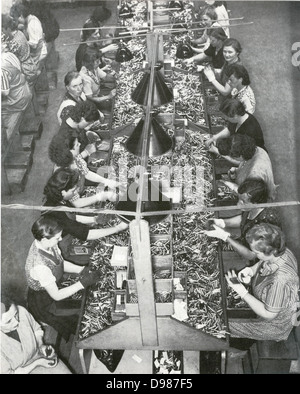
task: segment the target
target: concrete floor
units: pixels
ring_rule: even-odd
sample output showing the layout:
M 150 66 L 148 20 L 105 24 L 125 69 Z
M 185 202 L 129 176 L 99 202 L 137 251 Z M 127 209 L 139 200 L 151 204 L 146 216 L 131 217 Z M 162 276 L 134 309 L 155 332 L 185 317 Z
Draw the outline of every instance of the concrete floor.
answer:
M 300 181 L 299 136 L 300 113 L 299 109 L 300 75 L 299 70 L 291 64 L 291 45 L 300 38 L 299 24 L 300 12 L 299 2 L 252 2 L 248 1 L 238 2 L 229 2 L 231 17 L 245 16 L 244 22 L 254 21 L 253 25 L 231 29 L 231 36 L 239 39 L 243 47 L 242 59 L 250 74 L 257 101 L 256 115 L 262 126 L 274 169 L 275 181 L 280 185 L 278 201 L 286 201 L 299 200 Z M 40 140 L 36 141 L 34 160 L 24 192 L 16 195 L 2 197 L 2 204 L 24 204 L 30 206 L 40 206 L 42 202 L 44 185 L 52 171 L 52 166 L 47 153 L 49 142 L 58 129 L 56 114 L 59 103 L 64 94 L 63 78 L 67 71 L 74 69 L 74 57 L 77 46 L 63 46 L 63 43 L 79 42 L 79 32 L 63 32 L 55 42 L 60 58 L 57 74 L 58 80 L 57 90 L 50 92 L 48 109 L 43 118 L 44 130 Z M 24 266 L 28 250 L 33 240 L 30 230 L 32 224 L 40 214 L 36 209 L 25 210 L 7 209 L 2 206 L 1 216 L 1 286 L 13 288 L 19 299 L 19 304 L 24 304 L 26 285 Z M 300 261 L 300 246 L 299 241 L 300 225 L 300 214 L 298 206 L 283 208 L 284 226 L 287 237 L 288 244 Z M 59 8 L 53 10 L 62 28 L 80 27 L 89 15 L 93 7 L 68 7 L 66 10 Z M 114 10 L 118 1 L 107 1 L 107 6 Z M 76 355 L 74 361 L 76 372 L 81 373 Z M 133 373 L 135 360 L 132 365 L 128 364 L 128 373 Z M 115 24 L 115 12 L 109 22 Z M 101 373 L 107 373 L 100 368 Z

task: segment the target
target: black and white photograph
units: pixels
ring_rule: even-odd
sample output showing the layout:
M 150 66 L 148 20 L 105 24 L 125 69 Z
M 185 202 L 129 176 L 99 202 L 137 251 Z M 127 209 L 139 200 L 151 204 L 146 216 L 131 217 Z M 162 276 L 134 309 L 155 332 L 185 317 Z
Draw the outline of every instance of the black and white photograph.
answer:
M 163 389 L 187 390 L 197 387 L 198 375 L 300 375 L 300 1 L 107 0 L 103 1 L 51 0 L 1 0 L 1 289 L 0 374 L 100 375 L 100 390 L 128 389 L 132 391 Z

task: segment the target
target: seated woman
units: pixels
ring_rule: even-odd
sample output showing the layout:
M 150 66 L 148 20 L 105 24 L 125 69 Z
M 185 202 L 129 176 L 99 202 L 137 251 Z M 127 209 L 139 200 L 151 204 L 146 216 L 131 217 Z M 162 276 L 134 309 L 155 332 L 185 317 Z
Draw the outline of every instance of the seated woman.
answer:
M 201 51 L 196 48 L 192 47 L 193 50 L 196 54 L 190 58 L 183 60 L 183 63 L 190 64 L 194 62 L 198 64 L 204 61 L 210 62 L 213 68 L 216 69 L 221 70 L 225 62 L 223 51 L 223 43 L 227 38 L 222 28 L 215 28 L 217 29 L 212 29 L 208 32 L 210 39 L 210 45 L 205 51 Z
M 62 120 L 67 118 L 69 115 L 70 108 L 80 102 L 88 100 L 87 99 L 83 91 L 83 83 L 82 79 L 80 75 L 77 71 L 69 71 L 64 78 L 64 84 L 66 89 L 66 93 L 59 107 L 57 114 L 58 121 L 61 126 Z
M 200 22 L 204 29 L 202 34 L 199 38 L 192 40 L 192 44 L 195 45 L 199 46 L 203 46 L 202 50 L 204 50 L 208 48 L 210 44 L 210 38 L 208 34 L 208 29 L 214 27 L 220 27 L 221 29 L 221 25 L 217 22 L 217 14 L 215 11 L 214 7 L 208 6 L 201 11 L 200 16 Z
M 107 8 L 103 6 L 100 6 L 95 8 L 89 18 L 85 21 L 84 26 L 84 27 L 91 23 L 95 24 L 101 27 L 102 23 L 109 19 L 111 15 L 111 11 Z M 82 29 L 80 36 L 81 41 L 85 41 L 86 39 L 85 31 L 83 30 Z
M 210 237 L 218 238 L 231 245 L 233 249 L 239 253 L 242 258 L 249 260 L 251 265 L 255 262 L 256 256 L 251 250 L 246 240 L 246 236 L 248 232 L 254 225 L 262 223 L 269 223 L 281 227 L 281 218 L 277 207 L 255 208 L 249 208 L 245 209 L 243 205 L 260 204 L 267 203 L 269 199 L 267 185 L 262 179 L 247 178 L 238 188 L 238 202 L 237 206 L 242 210 L 241 214 L 228 218 L 216 218 L 212 219 L 215 229 L 210 231 L 205 231 L 205 234 Z M 230 229 L 240 229 L 240 235 L 237 239 L 230 234 Z
M 68 212 L 51 210 L 49 214 L 57 220 L 63 229 L 63 237 L 69 234 L 83 241 L 90 240 L 95 240 L 118 232 L 128 228 L 128 224 L 121 223 L 115 227 L 99 229 L 91 228 L 91 226 L 97 224 L 98 220 L 98 216 L 86 216 Z M 44 189 L 44 193 L 46 200 L 44 204 L 45 206 L 54 207 L 61 206 L 72 207 L 70 200 L 78 182 L 79 176 L 78 172 L 74 170 L 66 168 L 62 168 L 55 171 L 46 184 Z
M 100 115 L 98 110 L 95 104 L 89 101 L 78 102 L 75 106 L 70 107 L 67 117 L 63 121 L 61 125 L 58 133 L 62 135 L 72 135 L 73 137 L 75 131 L 81 145 L 80 147 L 80 151 L 86 150 L 90 153 L 94 153 L 95 149 L 94 145 L 90 143 L 86 133 L 90 127 L 95 126 L 100 119 Z
M 206 1 L 206 3 L 211 6 L 215 8 L 214 9 L 217 15 L 217 20 L 224 30 L 228 38 L 230 38 L 230 34 L 229 27 L 230 26 L 229 19 L 226 2 L 220 1 L 209 1 L 210 0 Z
M 75 55 L 76 69 L 79 72 L 82 66 L 82 61 L 85 54 L 90 54 L 94 53 L 100 56 L 100 58 L 107 52 L 115 51 L 119 48 L 117 44 L 110 44 L 101 48 L 101 36 L 99 28 L 100 27 L 99 22 L 89 21 L 83 27 L 88 30 L 83 30 L 82 39 L 83 43 L 79 45 Z
M 113 227 L 105 228 L 92 228 L 96 225 L 103 215 L 99 216 L 78 214 L 72 212 L 56 211 L 49 208 L 48 215 L 53 218 L 59 223 L 63 230 L 62 236 L 63 238 L 59 245 L 63 255 L 67 260 L 72 261 L 78 264 L 83 264 L 75 257 L 70 255 L 70 247 L 72 243 L 72 239 L 76 238 L 82 241 L 91 241 L 120 232 L 128 228 L 128 224 L 121 223 Z M 69 169 L 62 168 L 55 171 L 55 172 L 50 178 L 44 188 L 44 193 L 46 200 L 44 204 L 47 207 L 58 207 L 63 206 L 68 207 L 72 207 L 70 200 L 75 187 L 77 186 L 79 175 L 77 171 Z
M 234 271 L 228 271 L 225 276 L 228 284 L 248 305 L 256 314 L 258 318 L 250 319 L 233 319 L 229 320 L 229 330 L 232 338 L 244 338 L 256 340 L 268 340 L 277 341 L 286 340 L 293 329 L 294 318 L 298 301 L 299 279 L 297 263 L 296 257 L 286 246 L 284 234 L 279 227 L 266 223 L 262 223 L 254 226 L 248 231 L 246 237 L 251 249 L 259 260 L 254 266 L 245 268 L 238 273 L 238 278 Z M 251 290 L 247 290 L 243 283 L 249 283 L 251 280 Z M 240 282 L 236 282 L 237 278 Z
M 5 41 L 9 44 L 10 52 L 13 52 L 19 60 L 21 64 L 22 73 L 24 74 L 27 81 L 30 87 L 34 83 L 41 72 L 39 69 L 38 63 L 31 57 L 30 52 L 30 47 L 26 37 L 23 32 L 17 29 L 17 24 L 11 16 L 7 15 L 2 15 L 2 31 L 6 36 L 8 41 Z
M 264 141 L 263 133 L 260 125 L 256 118 L 251 114 L 247 113 L 243 104 L 235 98 L 225 100 L 221 105 L 220 109 L 223 118 L 228 121 L 228 125 L 222 130 L 218 133 L 214 135 L 205 142 L 205 145 L 210 152 L 214 153 L 219 154 L 219 151 L 217 147 L 218 142 L 223 139 L 235 134 L 247 135 L 255 140 L 256 145 L 266 150 L 265 146 Z
M 250 78 L 248 72 L 244 66 L 240 64 L 233 64 L 228 67 L 228 72 L 229 78 L 228 82 L 232 89 L 231 94 L 232 98 L 238 99 L 244 106 L 247 113 L 252 114 L 255 112 L 255 108 L 256 102 L 253 90 L 250 86 Z
M 63 362 L 59 360 L 52 346 L 44 344 L 44 333 L 41 326 L 25 308 L 14 303 L 12 298 L 2 293 L 1 300 L 1 374 L 71 374 L 71 372 Z
M 91 101 L 95 103 L 100 110 L 110 110 L 112 105 L 106 102 L 110 100 L 114 97 L 116 93 L 115 89 L 111 90 L 108 95 L 101 95 L 101 79 L 104 79 L 107 75 L 105 72 L 107 65 L 101 69 L 99 68 L 100 60 L 99 55 L 95 54 L 90 54 L 86 53 L 82 59 L 82 66 L 79 73 L 81 75 L 83 83 L 83 91 L 87 98 Z
M 223 181 L 226 185 L 234 191 L 237 192 L 238 186 L 242 184 L 247 178 L 253 178 L 262 179 L 267 184 L 269 197 L 270 201 L 275 201 L 277 185 L 275 186 L 271 160 L 269 156 L 265 150 L 257 146 L 252 138 L 246 135 L 236 134 L 228 138 L 228 145 L 226 140 L 224 145 L 222 139 L 218 145 L 220 153 L 226 157 L 228 156 L 239 163 L 238 167 L 233 167 L 228 171 L 228 175 L 232 182 Z
M 233 64 L 241 64 L 240 55 L 242 51 L 242 47 L 238 40 L 231 38 L 225 40 L 223 44 L 223 54 L 225 62 L 220 72 L 218 70 L 214 70 L 211 66 L 206 66 L 204 69 L 204 73 L 207 78 L 212 84 L 216 90 L 220 93 L 220 103 L 225 99 L 221 96 L 227 97 L 231 92 L 232 88 L 228 82 L 229 75 L 228 74 L 228 67 Z
M 56 134 L 52 139 L 49 146 L 49 157 L 52 162 L 56 165 L 54 169 L 55 170 L 61 167 L 74 169 L 79 171 L 80 175 L 89 181 L 96 185 L 100 183 L 107 187 L 114 188 L 118 186 L 117 182 L 105 178 L 101 176 L 94 172 L 90 171 L 85 160 L 89 155 L 91 151 L 87 151 L 85 150 L 80 153 L 80 143 L 76 135 L 66 134 Z
M 78 311 L 65 305 L 65 312 L 59 310 L 60 309 L 59 301 L 65 300 L 81 290 L 99 281 L 101 275 L 100 271 L 95 271 L 89 272 L 89 269 L 64 260 L 58 247 L 58 243 L 61 239 L 62 231 L 62 227 L 52 218 L 45 215 L 34 222 L 31 230 L 35 239 L 29 250 L 25 265 L 25 270 L 28 287 L 28 294 L 27 299 L 29 311 L 34 317 L 38 321 L 46 323 L 53 327 L 68 342 L 70 335 L 76 333 L 78 318 Z M 60 288 L 60 284 L 63 278 L 63 273 L 73 273 L 79 275 L 79 280 L 68 287 Z
M 30 48 L 30 54 L 34 61 L 40 65 L 42 60 L 47 56 L 47 48 L 44 36 L 44 33 L 41 21 L 34 15 L 30 11 L 30 6 L 23 4 L 16 4 L 11 7 L 10 14 L 18 24 L 18 29 L 22 30 L 27 38 Z

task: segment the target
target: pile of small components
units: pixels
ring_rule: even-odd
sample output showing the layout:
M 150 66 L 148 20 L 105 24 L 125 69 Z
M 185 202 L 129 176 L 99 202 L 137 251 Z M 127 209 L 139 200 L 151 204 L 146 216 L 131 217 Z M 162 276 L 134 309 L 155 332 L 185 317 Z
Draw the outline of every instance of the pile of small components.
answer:
M 210 238 L 203 234 L 207 221 L 215 215 L 211 212 L 202 211 L 195 213 L 182 213 L 173 215 L 172 220 L 168 218 L 157 224 L 150 226 L 150 235 L 161 235 L 162 239 L 151 242 L 151 254 L 156 257 L 172 255 L 173 265 L 168 269 L 154 271 L 154 279 L 170 279 L 173 271 L 183 271 L 187 273 L 187 291 L 188 319 L 183 322 L 218 338 L 225 338 L 226 329 L 224 320 L 218 254 L 219 241 Z M 183 197 L 178 207 L 182 209 L 193 207 L 214 206 L 215 198 L 213 191 L 213 167 L 212 158 L 203 144 L 210 136 L 185 127 L 185 139 L 179 149 L 158 157 L 149 158 L 147 171 L 152 166 L 163 166 L 184 170 L 184 178 L 173 172 L 170 179 L 170 187 L 182 187 Z M 84 313 L 80 324 L 79 339 L 84 338 L 112 324 L 112 298 L 115 287 L 115 271 L 118 267 L 112 267 L 110 263 L 114 245 L 129 246 L 129 230 L 97 240 L 91 262 L 91 270 L 102 270 L 102 279 L 87 292 Z M 170 76 L 174 90 L 179 93 L 174 97 L 174 103 L 160 107 L 162 113 L 174 112 L 178 116 L 198 124 L 205 124 L 203 98 L 201 94 L 200 78 L 196 73 L 196 66 L 184 66 L 181 60 L 175 57 L 176 48 L 183 36 L 173 34 L 164 43 L 165 56 L 175 60 L 175 69 Z M 120 70 L 117 74 L 117 93 L 115 99 L 112 127 L 117 128 L 138 120 L 144 115 L 143 107 L 133 102 L 130 95 L 143 75 L 142 64 L 144 59 L 146 43 L 145 38 L 137 36 L 125 43 L 134 56 L 130 61 L 120 64 Z M 117 180 L 121 182 L 120 189 L 124 189 L 135 179 L 139 160 L 125 149 L 126 137 L 115 137 L 111 157 L 111 167 Z M 182 373 L 182 352 L 168 351 L 155 351 L 154 364 L 154 373 Z M 155 291 L 155 302 L 160 303 L 172 302 L 172 291 Z M 241 307 L 240 301 L 228 290 L 227 300 L 228 306 Z M 128 30 L 138 24 L 140 28 L 144 22 L 136 17 L 132 22 L 126 20 L 125 24 Z M 127 303 L 138 303 L 137 293 L 129 293 Z M 119 220 L 116 215 L 104 225 L 108 227 L 118 224 Z M 173 136 L 175 126 L 168 124 L 164 125 L 169 135 Z M 144 9 L 144 1 L 133 1 L 131 5 Z M 114 203 L 106 203 L 103 208 L 114 209 Z M 86 194 L 93 193 L 93 189 L 87 189 Z M 170 235 L 170 240 L 165 241 L 165 235 Z M 219 194 L 228 194 L 219 189 Z

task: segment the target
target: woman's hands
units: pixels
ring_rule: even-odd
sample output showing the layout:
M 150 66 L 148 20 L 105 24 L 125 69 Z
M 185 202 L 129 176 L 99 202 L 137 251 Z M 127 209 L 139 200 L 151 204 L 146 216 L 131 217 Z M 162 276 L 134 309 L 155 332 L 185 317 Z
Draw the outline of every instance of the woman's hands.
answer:
M 42 356 L 42 357 L 36 360 L 36 366 L 41 366 L 47 368 L 53 368 L 57 365 L 58 361 L 58 358 L 53 347 L 50 345 L 44 345 L 44 344 L 40 346 L 39 351 L 39 352 Z
M 205 146 L 210 152 L 210 149 L 213 149 L 213 145 L 216 149 L 216 140 L 215 136 L 213 136 L 206 141 L 205 142 Z
M 245 288 L 243 284 L 239 282 L 238 278 L 235 272 L 232 269 L 231 273 L 229 270 L 225 275 L 225 277 L 228 284 L 242 299 L 248 294 L 248 290 Z
M 221 239 L 222 241 L 226 242 L 228 237 L 230 236 L 230 233 L 225 231 L 221 228 L 214 224 L 213 223 L 214 230 L 204 230 L 203 233 L 210 237 Z
M 209 82 L 213 82 L 216 79 L 215 74 L 213 70 L 210 66 L 206 66 L 203 71 Z
M 107 187 L 111 189 L 113 189 L 117 188 L 120 184 L 120 183 L 114 180 L 110 179 L 106 179 L 103 183 L 105 187 Z
M 101 49 L 102 54 L 107 53 L 105 52 L 116 51 L 118 49 L 118 45 L 116 44 L 112 44 L 108 45 L 106 47 L 102 48 Z
M 250 267 L 246 267 L 238 273 L 238 279 L 242 282 L 246 284 L 249 284 L 251 282 L 251 278 L 252 278 L 254 274 L 251 268 Z
M 46 359 L 51 359 L 55 357 L 56 355 L 54 348 L 50 345 L 44 345 L 44 344 L 40 346 L 39 351 L 43 357 L 48 358 Z
M 84 150 L 87 152 L 88 157 L 90 154 L 91 156 L 91 154 L 96 152 L 96 147 L 95 143 L 91 143 L 87 145 L 86 146 Z
M 108 95 L 109 99 L 113 98 L 114 96 L 115 98 L 116 93 L 116 89 L 112 89 Z

